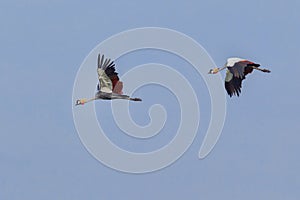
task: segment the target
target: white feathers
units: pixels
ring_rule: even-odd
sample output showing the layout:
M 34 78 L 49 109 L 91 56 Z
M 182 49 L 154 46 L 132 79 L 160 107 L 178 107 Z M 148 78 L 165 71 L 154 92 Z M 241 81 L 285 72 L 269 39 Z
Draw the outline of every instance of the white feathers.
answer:
M 228 58 L 226 64 L 224 64 L 228 67 L 232 67 L 236 64 L 235 63 L 242 61 L 245 61 L 247 59 L 244 59 L 235 57 L 233 58 Z
M 108 77 L 103 69 L 99 68 L 97 70 L 98 74 L 98 78 L 100 83 L 100 90 L 101 92 L 112 93 L 112 82 L 109 77 Z
M 228 82 L 232 80 L 233 76 L 233 74 L 228 70 L 227 69 L 226 74 L 225 81 Z

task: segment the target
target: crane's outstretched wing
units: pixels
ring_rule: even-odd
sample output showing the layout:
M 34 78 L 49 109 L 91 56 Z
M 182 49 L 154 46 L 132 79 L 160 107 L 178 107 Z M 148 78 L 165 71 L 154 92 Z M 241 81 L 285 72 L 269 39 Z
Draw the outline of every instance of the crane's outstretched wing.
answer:
M 242 81 L 244 78 L 235 77 L 230 71 L 231 70 L 227 70 L 225 80 L 225 88 L 229 96 L 232 97 L 234 95 L 240 96 L 239 95 L 240 91 L 241 93 Z
M 245 79 L 246 75 L 252 72 L 253 70 L 253 66 L 257 67 L 261 65 L 245 60 L 243 61 L 236 62 L 233 66 L 228 66 L 228 69 L 226 73 L 225 82 L 225 88 L 227 92 L 230 97 L 234 95 L 240 96 L 239 95 L 241 92 L 242 85 L 242 81 Z
M 104 59 L 104 55 L 100 56 L 100 53 L 98 56 L 98 70 L 97 68 L 99 83 L 97 87 L 101 92 L 122 94 L 123 83 L 119 81 L 118 73 L 116 72 L 115 71 L 115 66 L 114 62 L 109 59 Z

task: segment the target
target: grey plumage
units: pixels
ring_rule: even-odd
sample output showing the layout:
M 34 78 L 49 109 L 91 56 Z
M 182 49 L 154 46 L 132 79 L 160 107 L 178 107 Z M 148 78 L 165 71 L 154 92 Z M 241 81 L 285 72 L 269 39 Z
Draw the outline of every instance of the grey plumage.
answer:
M 76 101 L 76 105 L 82 105 L 85 103 L 98 99 L 109 100 L 118 99 L 122 99 L 134 101 L 143 101 L 139 98 L 131 98 L 130 96 L 122 94 L 123 84 L 119 79 L 118 74 L 115 70 L 115 66 L 114 62 L 110 59 L 105 58 L 104 55 L 98 55 L 97 70 L 99 82 L 97 85 L 97 92 L 93 98 L 87 100 L 83 99 L 79 100 Z
M 245 59 L 237 58 L 229 58 L 223 68 L 215 68 L 210 70 L 209 73 L 211 74 L 215 74 L 224 69 L 227 69 L 226 73 L 225 82 L 225 88 L 229 96 L 231 97 L 234 95 L 239 96 L 241 92 L 242 85 L 242 81 L 245 79 L 247 74 L 252 73 L 253 69 L 258 70 L 263 72 L 270 73 L 270 70 L 266 69 L 263 69 L 259 68 L 260 65 L 256 63 L 249 61 Z

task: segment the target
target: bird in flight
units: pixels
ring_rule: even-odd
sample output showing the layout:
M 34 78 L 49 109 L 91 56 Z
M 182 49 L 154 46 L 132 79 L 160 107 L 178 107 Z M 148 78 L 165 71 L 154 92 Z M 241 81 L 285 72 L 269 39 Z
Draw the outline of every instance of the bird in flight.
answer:
M 211 74 L 215 74 L 224 69 L 227 68 L 227 70 L 225 80 L 225 88 L 229 96 L 231 97 L 234 95 L 238 96 L 241 92 L 242 82 L 245 78 L 247 74 L 252 73 L 253 69 L 258 70 L 262 72 L 268 73 L 272 72 L 271 71 L 267 69 L 263 69 L 259 68 L 260 64 L 255 63 L 245 59 L 237 58 L 228 58 L 226 64 L 221 68 L 216 68 L 212 69 L 207 73 Z
M 97 69 L 99 82 L 97 86 L 97 92 L 93 98 L 87 99 L 81 99 L 77 100 L 75 105 L 83 105 L 86 103 L 99 99 L 108 100 L 119 99 L 123 99 L 133 101 L 143 101 L 139 98 L 131 98 L 131 97 L 127 95 L 123 95 L 122 88 L 123 90 L 123 84 L 119 79 L 118 74 L 115 70 L 115 66 L 114 61 L 111 61 L 111 59 L 104 58 L 104 55 L 102 55 L 98 54 L 98 65 Z

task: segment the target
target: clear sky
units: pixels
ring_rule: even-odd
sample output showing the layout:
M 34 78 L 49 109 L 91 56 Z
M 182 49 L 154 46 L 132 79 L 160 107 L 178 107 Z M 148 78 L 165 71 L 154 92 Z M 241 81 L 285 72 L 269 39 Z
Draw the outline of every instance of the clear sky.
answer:
M 0 108 L 0 200 L 31 199 L 73 199 L 205 199 L 209 200 L 226 199 L 284 199 L 295 200 L 300 198 L 300 144 L 300 95 L 299 64 L 298 59 L 300 55 L 300 2 L 295 0 L 280 1 L 262 0 L 240 1 L 236 0 L 182 1 L 87 1 L 5 0 L 0 2 L 0 65 L 1 69 L 0 78 L 1 103 Z M 198 152 L 209 122 L 210 101 L 207 90 L 201 76 L 193 76 L 194 72 L 188 64 L 176 57 L 160 51 L 148 50 L 134 52 L 120 58 L 116 62 L 120 76 L 136 65 L 152 62 L 164 63 L 176 69 L 186 76 L 195 87 L 200 106 L 201 118 L 200 127 L 195 140 L 187 152 L 177 162 L 162 170 L 145 174 L 129 174 L 113 170 L 103 165 L 89 153 L 81 142 L 74 125 L 72 113 L 72 90 L 77 71 L 84 59 L 92 49 L 102 41 L 113 35 L 125 30 L 146 26 L 156 26 L 177 30 L 193 38 L 205 48 L 217 65 L 223 65 L 227 57 L 236 56 L 250 59 L 271 70 L 272 74 L 253 73 L 244 81 L 242 95 L 238 98 L 227 98 L 227 114 L 224 128 L 219 141 L 211 153 L 203 160 L 198 160 Z M 168 142 L 179 123 L 179 113 L 177 100 L 167 89 L 151 84 L 138 90 L 135 95 L 144 99 L 143 103 L 130 105 L 132 117 L 141 125 L 149 123 L 148 108 L 157 103 L 164 105 L 169 117 L 160 136 L 141 143 L 132 141 L 117 128 L 111 117 L 109 102 L 96 102 L 98 120 L 104 122 L 104 128 L 114 130 L 108 137 L 123 148 L 133 151 L 146 151 L 153 150 Z

